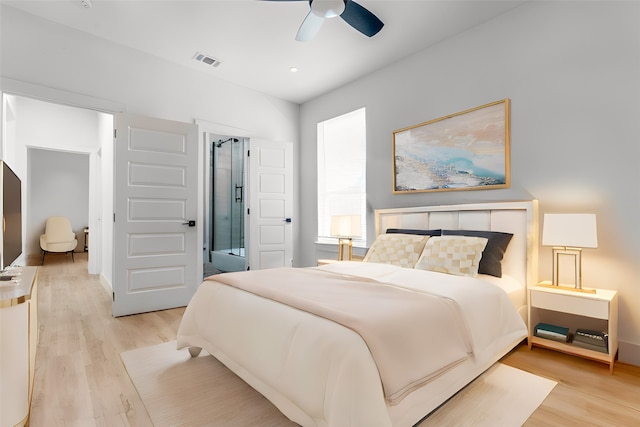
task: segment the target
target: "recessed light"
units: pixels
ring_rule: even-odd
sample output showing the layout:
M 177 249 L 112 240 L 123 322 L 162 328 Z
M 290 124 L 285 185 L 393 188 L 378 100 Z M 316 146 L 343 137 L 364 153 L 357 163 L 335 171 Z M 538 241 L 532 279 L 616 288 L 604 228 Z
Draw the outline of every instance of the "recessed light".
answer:
M 290 67 L 290 72 L 294 73 L 298 72 L 298 68 L 296 67 Z

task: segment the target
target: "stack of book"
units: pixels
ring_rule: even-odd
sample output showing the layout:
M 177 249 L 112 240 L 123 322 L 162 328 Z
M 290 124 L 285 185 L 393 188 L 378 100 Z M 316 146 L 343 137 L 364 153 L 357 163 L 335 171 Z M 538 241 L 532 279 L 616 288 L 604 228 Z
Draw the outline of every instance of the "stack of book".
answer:
M 535 336 L 543 338 L 561 342 L 570 342 L 570 335 L 569 328 L 550 324 L 544 323 L 538 323 L 533 331 Z
M 608 334 L 604 332 L 594 330 L 584 329 L 579 329 L 576 330 L 573 340 L 573 344 L 580 347 L 589 349 L 601 352 L 608 353 Z

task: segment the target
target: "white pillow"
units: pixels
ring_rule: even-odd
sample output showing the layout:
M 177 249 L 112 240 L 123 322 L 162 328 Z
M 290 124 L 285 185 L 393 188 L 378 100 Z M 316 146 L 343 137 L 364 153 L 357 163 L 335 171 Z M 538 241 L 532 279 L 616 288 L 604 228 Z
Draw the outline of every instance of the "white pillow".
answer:
M 363 262 L 370 262 L 390 264 L 408 268 L 413 268 L 421 254 L 430 236 L 394 233 L 382 234 L 378 236 L 368 251 L 364 258 Z
M 428 240 L 415 268 L 463 276 L 477 277 L 478 269 L 483 250 L 486 246 L 488 239 L 481 237 L 459 236 L 451 235 L 449 236 L 435 236 Z

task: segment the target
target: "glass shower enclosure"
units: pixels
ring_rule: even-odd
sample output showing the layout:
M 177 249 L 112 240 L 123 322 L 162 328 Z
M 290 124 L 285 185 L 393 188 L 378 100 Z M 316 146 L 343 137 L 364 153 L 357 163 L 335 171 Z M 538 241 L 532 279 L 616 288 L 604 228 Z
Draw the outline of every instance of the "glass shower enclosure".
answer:
M 211 267 L 222 272 L 247 270 L 247 263 L 245 243 L 246 185 L 246 138 L 228 137 L 213 139 L 210 144 L 210 162 L 211 192 L 209 196 L 210 206 L 210 243 L 209 241 Z

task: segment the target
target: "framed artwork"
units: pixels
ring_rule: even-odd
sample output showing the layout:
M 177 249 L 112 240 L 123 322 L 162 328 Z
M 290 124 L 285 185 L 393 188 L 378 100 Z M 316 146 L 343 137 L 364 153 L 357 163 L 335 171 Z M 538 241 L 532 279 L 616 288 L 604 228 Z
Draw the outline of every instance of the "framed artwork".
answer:
M 510 187 L 510 99 L 505 99 L 405 128 L 393 132 L 393 193 L 400 193 L 496 189 Z

